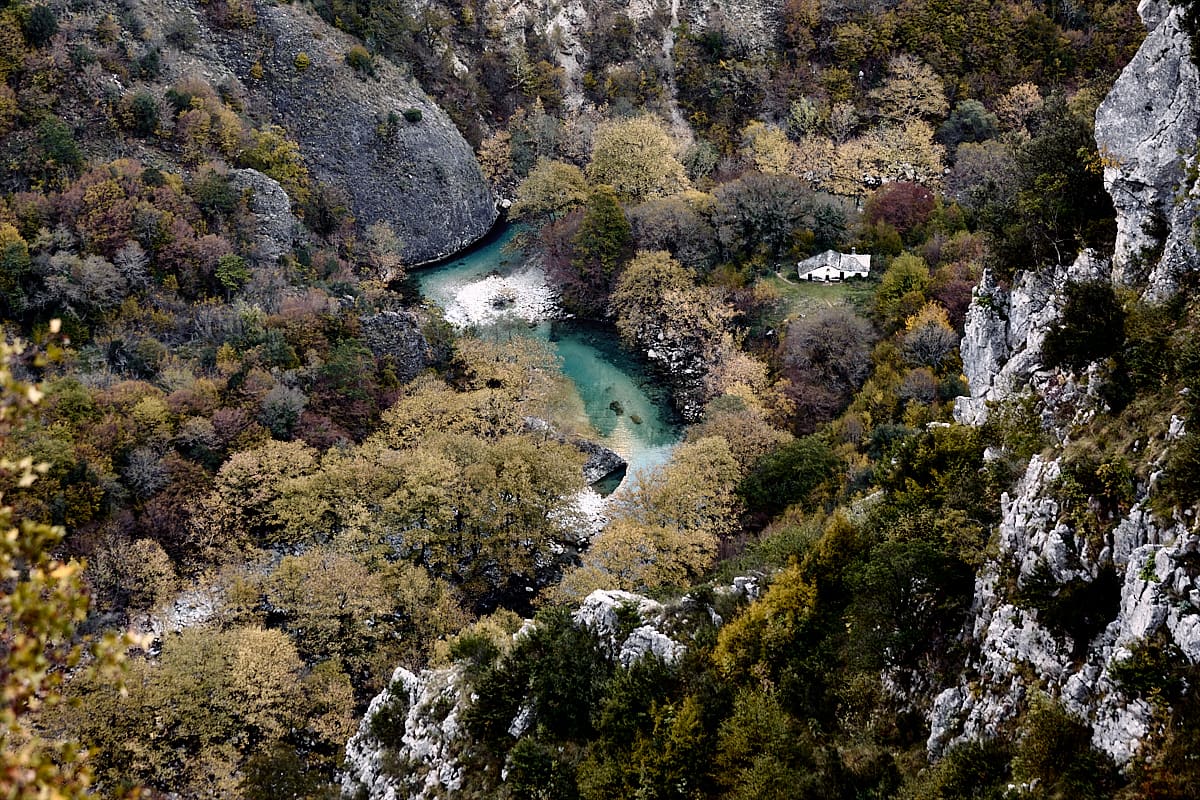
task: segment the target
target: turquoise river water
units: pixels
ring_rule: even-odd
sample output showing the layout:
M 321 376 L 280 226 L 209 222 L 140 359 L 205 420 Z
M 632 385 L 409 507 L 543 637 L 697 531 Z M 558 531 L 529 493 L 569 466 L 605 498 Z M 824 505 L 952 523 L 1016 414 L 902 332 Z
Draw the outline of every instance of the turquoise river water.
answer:
M 583 418 L 574 422 L 590 425 L 593 439 L 616 451 L 629 462 L 628 475 L 665 463 L 683 432 L 669 404 L 667 392 L 656 385 L 640 363 L 622 350 L 611 329 L 552 318 L 556 311 L 539 268 L 527 265 L 519 254 L 504 250 L 516 231 L 511 227 L 452 262 L 417 270 L 414 274 L 422 295 L 440 306 L 451 321 L 463 324 L 472 322 L 481 328 L 492 326 L 549 341 L 560 360 L 563 374 L 572 381 L 579 401 L 568 405 L 582 409 Z M 504 295 L 503 311 L 489 301 L 499 293 Z

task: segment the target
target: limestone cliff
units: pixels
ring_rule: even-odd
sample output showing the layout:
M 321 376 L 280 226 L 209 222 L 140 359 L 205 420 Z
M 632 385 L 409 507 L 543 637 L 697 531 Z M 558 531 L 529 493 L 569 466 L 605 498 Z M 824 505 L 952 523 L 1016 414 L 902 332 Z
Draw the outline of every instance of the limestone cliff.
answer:
M 300 144 L 302 155 L 314 177 L 343 191 L 359 225 L 388 221 L 404 242 L 404 261 L 410 265 L 440 259 L 479 239 L 491 228 L 499 213 L 472 150 L 442 109 L 401 69 L 383 58 L 374 59 L 372 76 L 347 65 L 346 54 L 356 42 L 299 5 L 254 3 L 254 23 L 243 28 L 219 28 L 202 8 L 186 0 L 140 0 L 136 9 L 151 25 L 165 28 L 191 20 L 197 32 L 193 45 L 173 53 L 165 63 L 164 80 L 173 81 L 192 76 L 244 96 L 244 109 L 254 117 L 279 125 Z M 307 56 L 307 66 L 298 66 L 299 55 Z
M 1117 210 L 1118 241 L 1111 261 L 1086 252 L 1073 264 L 1018 274 L 1007 288 L 985 274 L 969 311 L 961 353 L 972 396 L 960 399 L 955 412 L 961 422 L 981 424 L 995 404 L 1023 395 L 1036 408 L 1052 446 L 1032 459 L 1012 495 L 1004 495 L 997 553 L 977 575 L 971 618 L 963 635 L 971 651 L 957 684 L 942 690 L 931 705 L 929 751 L 936 756 L 954 742 L 991 736 L 1003 731 L 1036 692 L 1045 692 L 1092 725 L 1093 743 L 1120 764 L 1127 764 L 1159 722 L 1152 704 L 1127 692 L 1113 673 L 1135 647 L 1153 637 L 1166 637 L 1192 664 L 1200 661 L 1200 593 L 1195 563 L 1200 541 L 1187 508 L 1156 515 L 1150 509 L 1158 472 L 1184 428 L 1178 416 L 1146 421 L 1135 446 L 1149 468 L 1149 479 L 1137 481 L 1128 509 L 1089 529 L 1074 512 L 1067 492 L 1071 436 L 1094 417 L 1109 411 L 1095 392 L 1098 365 L 1076 371 L 1045 367 L 1041 358 L 1042 341 L 1061 316 L 1067 281 L 1104 280 L 1135 290 L 1151 303 L 1168 299 L 1180 289 L 1180 277 L 1198 264 L 1194 237 L 1197 203 L 1191 177 L 1200 122 L 1200 86 L 1176 7 L 1144 0 L 1138 8 L 1151 33 L 1099 109 L 1095 134 L 1106 162 L 1105 179 Z
M 1096 138 L 1105 166 L 1104 178 L 1117 212 L 1117 239 L 1114 257 L 1114 280 L 1144 290 L 1148 298 L 1162 300 L 1175 292 L 1182 272 L 1196 268 L 1197 256 L 1194 227 L 1200 202 L 1195 180 L 1197 132 L 1200 128 L 1200 72 L 1191 60 L 1187 34 L 1181 28 L 1182 10 L 1163 0 L 1142 0 L 1138 9 L 1150 32 L 1131 63 L 1127 66 L 1096 113 Z
M 463 756 L 471 743 L 463 727 L 463 716 L 477 699 L 470 674 L 460 663 L 446 668 L 424 670 L 418 675 L 402 667 L 397 669 L 388 688 L 374 698 L 356 734 L 348 742 L 342 788 L 343 796 L 376 800 L 430 800 L 461 789 L 464 779 Z M 572 616 L 572 624 L 593 634 L 599 648 L 614 662 L 626 666 L 650 655 L 671 664 L 681 657 L 686 648 L 663 631 L 669 626 L 670 611 L 649 598 L 621 591 L 597 591 L 590 594 Z M 518 738 L 535 724 L 536 710 L 526 701 L 511 720 L 507 730 Z M 513 636 L 516 641 L 529 635 L 536 625 L 529 621 Z
M 552 43 L 555 66 L 562 69 L 565 80 L 565 102 L 568 108 L 576 110 L 585 105 L 583 80 L 590 64 L 589 37 L 607 33 L 616 18 L 625 17 L 632 29 L 633 48 L 639 59 L 660 63 L 667 85 L 662 112 L 673 121 L 673 132 L 683 141 L 691 141 L 692 132 L 676 105 L 674 85 L 674 47 L 681 24 L 697 31 L 709 25 L 718 25 L 747 51 L 760 53 L 774 48 L 782 17 L 782 0 L 731 0 L 714 4 L 703 0 L 617 0 L 599 5 L 583 0 L 499 0 L 486 6 L 485 27 L 496 35 L 511 54 L 522 51 L 531 35 Z

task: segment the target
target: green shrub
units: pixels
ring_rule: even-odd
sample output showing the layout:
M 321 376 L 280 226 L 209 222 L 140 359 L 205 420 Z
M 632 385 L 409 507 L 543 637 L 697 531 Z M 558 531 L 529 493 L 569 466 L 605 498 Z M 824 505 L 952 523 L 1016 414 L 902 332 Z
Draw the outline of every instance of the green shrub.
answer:
M 150 49 L 137 60 L 135 72 L 138 77 L 145 79 L 153 79 L 159 77 L 162 71 L 162 67 L 161 50 L 156 47 Z
M 1200 4 L 1194 0 L 1170 0 L 1172 5 L 1181 7 L 1185 10 L 1181 16 L 1181 26 L 1188 35 L 1192 62 L 1200 67 Z
M 374 77 L 375 73 L 375 68 L 373 58 L 366 48 L 360 45 L 353 45 L 345 55 L 345 62 L 358 73 Z
M 1046 335 L 1042 350 L 1042 359 L 1046 366 L 1079 369 L 1091 362 L 1107 358 L 1119 351 L 1125 340 L 1124 328 L 1125 314 L 1110 283 L 1104 280 L 1091 282 L 1069 282 L 1065 288 L 1066 300 L 1060 321 Z
M 419 122 L 422 120 L 423 116 L 421 109 L 413 107 L 411 107 L 404 110 L 402 113 L 405 119 L 410 123 L 414 124 Z
M 1043 696 L 1035 699 L 1027 716 L 1012 764 L 1014 781 L 1037 785 L 1037 793 L 1030 796 L 1050 798 L 1071 798 L 1078 800 L 1110 798 L 1120 785 L 1119 774 L 1111 760 L 1091 746 L 1091 730 L 1088 724 L 1070 714 L 1060 705 Z
M 32 46 L 40 48 L 47 44 L 58 31 L 58 23 L 57 18 L 53 11 L 46 5 L 34 5 L 23 25 L 23 31 L 26 39 Z
M 76 174 L 84 163 L 83 155 L 70 127 L 57 117 L 49 116 L 40 123 L 37 129 L 37 141 L 42 173 L 46 179 L 50 180 Z
M 256 169 L 279 182 L 294 203 L 304 204 L 310 196 L 309 176 L 297 143 L 287 138 L 286 132 L 280 127 L 272 125 L 255 131 L 251 134 L 249 146 L 245 147 L 238 155 L 239 166 Z
M 1048 566 L 1042 563 L 1035 572 L 1013 595 L 1013 601 L 1016 605 L 1037 610 L 1039 621 L 1053 632 L 1071 641 L 1076 656 L 1082 655 L 1093 638 L 1103 630 L 1119 611 L 1121 579 L 1112 565 L 1103 566 L 1096 578 L 1089 581 L 1079 578 L 1063 583 L 1056 581 Z
M 389 687 L 390 695 L 388 702 L 382 704 L 370 718 L 369 727 L 372 736 L 386 747 L 396 748 L 401 745 L 405 729 L 405 724 L 409 708 L 408 695 L 403 684 L 396 682 Z
M 231 293 L 241 288 L 250 278 L 251 274 L 245 260 L 240 256 L 233 254 L 227 254 L 219 257 L 216 272 L 217 279 L 226 290 Z
M 181 51 L 189 51 L 199 43 L 199 30 L 194 20 L 188 15 L 179 15 L 168 24 L 165 31 L 165 37 L 166 41 Z
M 159 107 L 158 102 L 150 92 L 140 91 L 128 99 L 123 121 L 132 134 L 141 137 L 147 137 L 152 135 L 157 131 L 159 122 Z
M 1184 674 L 1188 662 L 1182 652 L 1166 632 L 1161 629 L 1151 637 L 1132 646 L 1131 656 L 1110 666 L 1110 676 L 1129 695 L 1168 704 L 1181 695 L 1187 685 Z
M 239 194 L 231 183 L 227 174 L 223 174 L 212 168 L 201 170 L 188 189 L 189 194 L 208 220 L 227 218 L 237 210 L 239 205 Z
M 293 64 L 297 71 L 302 72 L 306 71 L 311 65 L 311 59 L 306 52 L 301 51 L 294 57 Z
M 738 493 L 750 508 L 774 514 L 794 504 L 801 503 L 807 508 L 813 507 L 813 493 L 834 475 L 838 461 L 829 446 L 811 435 L 787 444 L 760 459 L 739 486 Z
M 485 632 L 468 632 L 458 636 L 451 641 L 449 648 L 449 656 L 456 662 L 466 662 L 468 666 L 477 669 L 487 667 L 493 664 L 500 655 L 500 649 Z
M 1191 506 L 1200 501 L 1200 434 L 1190 432 L 1171 446 L 1166 469 L 1162 477 L 1161 485 L 1165 499 L 1170 499 L 1174 504 L 1186 507 Z
M 1129 508 L 1134 499 L 1136 484 L 1132 469 L 1125 459 L 1117 458 L 1101 462 L 1086 456 L 1067 460 L 1062 464 L 1060 476 L 1053 484 L 1054 497 L 1059 501 L 1060 512 L 1071 524 L 1077 535 L 1082 535 L 1098 548 L 1103 546 L 1103 536 Z
M 915 800 L 943 800 L 947 798 L 959 798 L 975 800 L 999 800 L 1005 796 L 1010 776 L 1009 762 L 1012 756 L 1011 747 L 1001 739 L 965 742 L 948 751 L 936 765 L 921 775 L 910 796 Z

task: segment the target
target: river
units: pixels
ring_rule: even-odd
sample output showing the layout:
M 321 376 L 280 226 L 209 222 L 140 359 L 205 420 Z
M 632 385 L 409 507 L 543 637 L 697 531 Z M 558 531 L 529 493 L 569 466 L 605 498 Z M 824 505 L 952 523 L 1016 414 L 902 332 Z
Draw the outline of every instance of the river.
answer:
M 640 362 L 623 351 L 615 334 L 608 328 L 559 319 L 561 312 L 539 266 L 527 263 L 520 254 L 504 251 L 517 230 L 509 226 L 460 257 L 447 263 L 417 270 L 414 275 L 422 295 L 442 308 L 448 321 L 458 327 L 501 327 L 505 331 L 515 330 L 550 343 L 561 362 L 562 371 L 574 387 L 578 402 L 566 404 L 579 410 L 580 419 L 572 421 L 582 430 L 591 429 L 588 437 L 619 453 L 629 464 L 628 475 L 665 463 L 683 431 L 670 405 L 667 391 L 657 386 Z

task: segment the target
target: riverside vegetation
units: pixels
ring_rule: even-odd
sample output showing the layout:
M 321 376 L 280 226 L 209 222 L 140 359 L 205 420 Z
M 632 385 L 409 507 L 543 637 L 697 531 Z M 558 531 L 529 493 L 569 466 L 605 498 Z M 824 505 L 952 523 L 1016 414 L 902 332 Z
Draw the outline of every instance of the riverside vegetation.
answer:
M 1092 128 L 1097 107 L 1146 34 L 1133 2 L 786 1 L 780 10 L 592 6 L 576 14 L 498 3 L 185 2 L 14 2 L 0 12 L 0 307 L 7 331 L 33 343 L 8 352 L 0 452 L 6 519 L 28 521 L 0 584 L 5 609 L 30 604 L 0 635 L 4 684 L 32 687 L 5 706 L 0 795 L 99 796 L 336 797 L 347 739 L 394 669 L 456 665 L 468 679 L 459 797 L 1187 797 L 1196 784 L 1195 661 L 1162 635 L 1132 645 L 1116 674 L 1124 696 L 1144 700 L 1153 721 L 1137 759 L 1118 765 L 1052 691 L 1027 693 L 988 737 L 968 737 L 930 757 L 928 713 L 939 690 L 987 676 L 961 673 L 975 643 L 970 625 L 976 578 L 999 554 L 1003 502 L 1035 455 L 1061 452 L 1066 421 L 1037 393 L 1006 399 L 977 427 L 953 422 L 954 398 L 968 393 L 959 345 L 977 281 L 1008 287 L 1023 273 L 1070 262 L 1082 247 L 1112 253 L 1117 229 Z M 569 312 L 610 324 L 666 381 L 689 428 L 672 461 L 614 496 L 605 529 L 589 543 L 573 497 L 583 487 L 578 450 L 530 434 L 526 417 L 557 421 L 572 398 L 547 349 L 531 339 L 457 332 L 416 295 L 406 269 L 483 234 L 493 218 L 490 195 L 512 198 L 527 257 L 539 259 Z M 1155 305 L 1133 285 L 1091 280 L 1063 286 L 1064 308 L 1038 356 L 1055 382 L 1079 382 L 1108 409 L 1070 427 L 1069 465 L 1055 486 L 1072 531 L 1100 546 L 1135 502 L 1181 521 L 1198 500 L 1196 306 L 1186 289 Z M 594 589 L 627 589 L 665 602 L 684 655 L 622 664 L 569 614 Z M 1041 572 L 1037 581 L 1009 575 L 1016 597 L 1080 657 L 1116 610 L 1100 579 L 1061 584 Z M 825 307 L 797 306 L 778 287 L 796 260 L 831 247 L 873 254 L 874 278 Z M 83 645 L 131 627 L 148 635 L 122 669 L 70 669 Z M 326 141 L 315 98 L 353 110 L 347 143 Z M 758 596 L 717 590 L 748 574 L 763 588 Z M 1174 414 L 1188 429 L 1169 451 L 1158 446 Z M 404 722 L 384 713 L 368 723 L 385 740 Z M 404 774 L 395 736 L 379 760 Z M 387 184 L 403 214 L 363 190 Z M 32 656 L 23 635 L 49 617 Z M 425 206 L 455 222 L 435 232 Z M 89 663 L 107 666 L 112 640 Z

